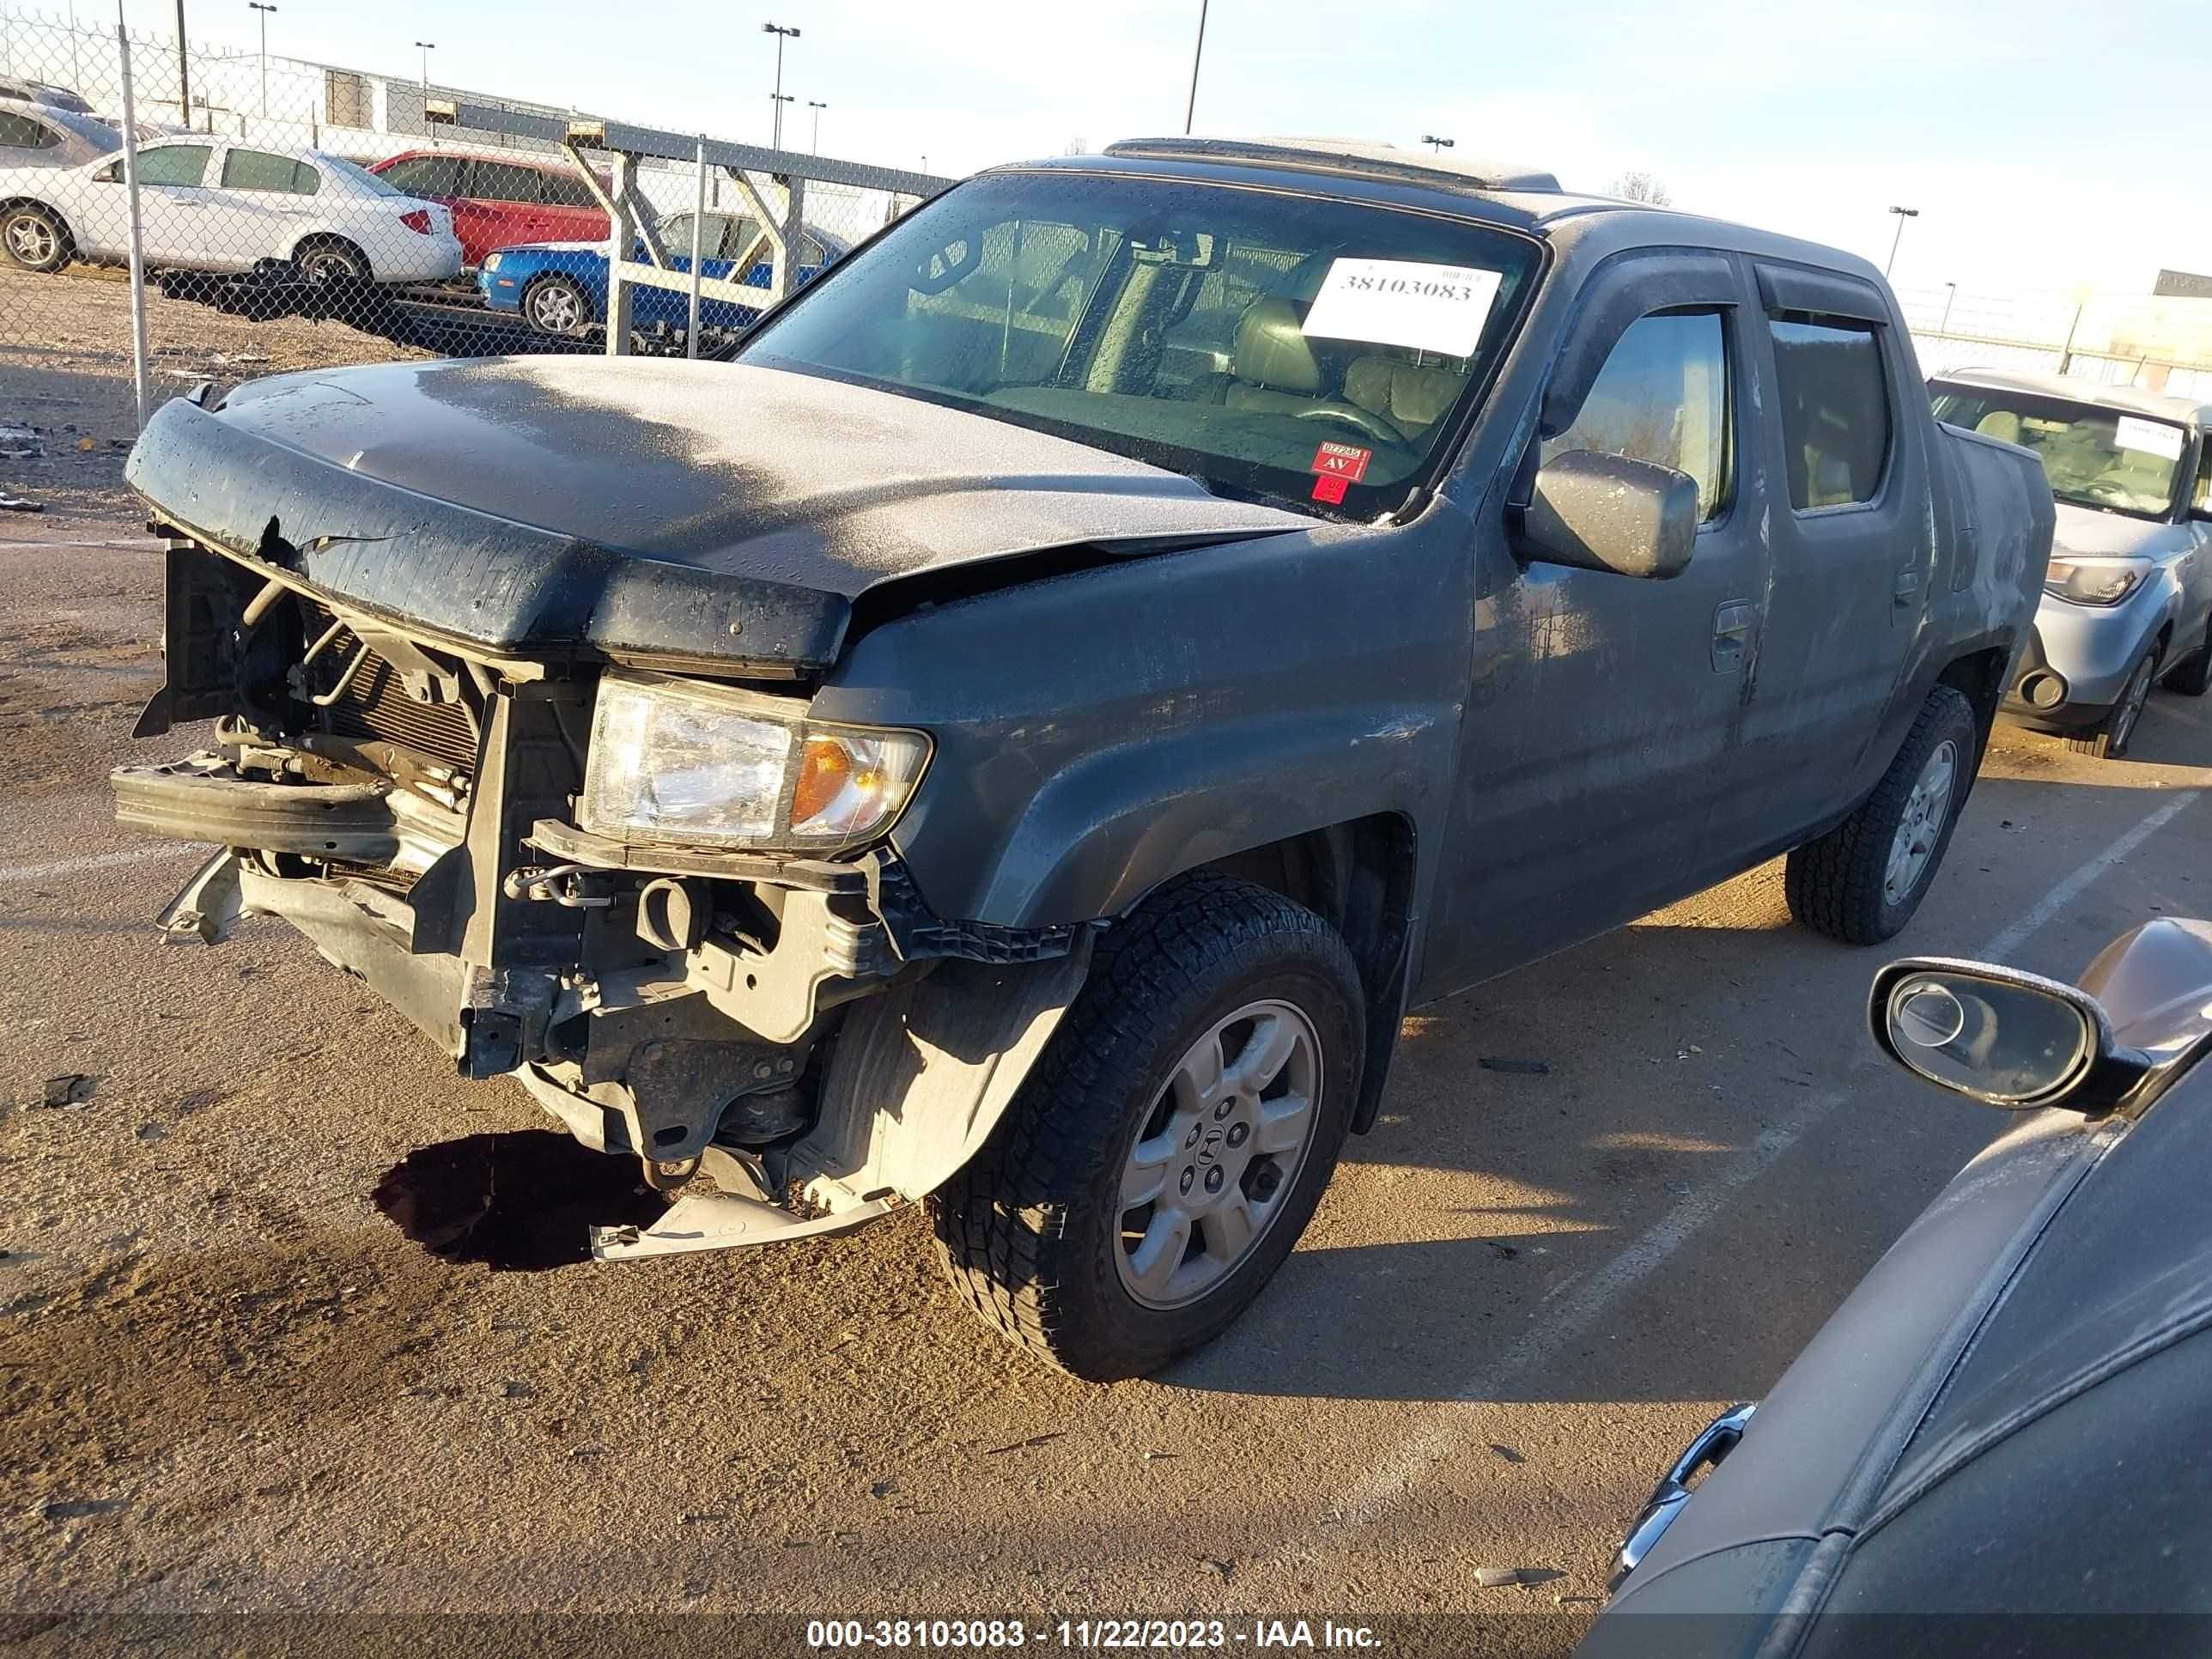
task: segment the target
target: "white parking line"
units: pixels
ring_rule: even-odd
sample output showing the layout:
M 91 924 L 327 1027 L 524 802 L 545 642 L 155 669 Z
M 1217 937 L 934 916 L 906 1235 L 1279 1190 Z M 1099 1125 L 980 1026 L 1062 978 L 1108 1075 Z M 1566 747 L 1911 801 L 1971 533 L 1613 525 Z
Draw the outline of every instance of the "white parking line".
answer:
M 1763 1173 L 1846 1098 L 1841 1092 L 1815 1096 L 1760 1133 L 1751 1144 L 1559 1304 L 1547 1310 L 1542 1323 L 1464 1379 L 1446 1400 L 1428 1410 L 1397 1445 L 1376 1462 L 1348 1495 L 1343 1518 L 1362 1525 L 1379 1519 L 1403 1494 L 1465 1448 L 1465 1407 L 1501 1398 L 1516 1380 L 1546 1365 L 1591 1330 L 1626 1297 L 1717 1214 L 1729 1197 Z M 1978 954 L 2002 960 L 2106 873 L 2201 798 L 2202 790 L 2177 795 L 2063 880 L 2025 915 L 1994 936 Z
M 211 849 L 207 846 L 195 843 L 167 842 L 158 845 L 47 863 L 0 867 L 0 884 L 47 879 L 103 869 L 179 857 L 187 854 L 203 854 Z
M 2193 790 L 2181 793 L 2115 842 L 2105 852 L 2081 866 L 2058 884 L 2026 914 L 1992 939 L 1979 953 L 1984 959 L 2002 960 L 2117 864 L 2124 860 L 2151 836 L 2199 799 L 2203 792 Z
M 1786 1150 L 1846 1097 L 1839 1091 L 1809 1097 L 1796 1110 L 1760 1133 L 1752 1145 L 1555 1306 L 1544 1310 L 1541 1323 L 1489 1364 L 1470 1374 L 1446 1401 L 1354 1486 L 1343 1514 L 1352 1523 L 1371 1523 L 1402 1494 L 1461 1448 L 1462 1426 L 1454 1406 L 1495 1401 L 1505 1393 L 1515 1378 L 1545 1366 L 1596 1324 L 1601 1316 L 1716 1215 L 1733 1194 L 1765 1173 Z

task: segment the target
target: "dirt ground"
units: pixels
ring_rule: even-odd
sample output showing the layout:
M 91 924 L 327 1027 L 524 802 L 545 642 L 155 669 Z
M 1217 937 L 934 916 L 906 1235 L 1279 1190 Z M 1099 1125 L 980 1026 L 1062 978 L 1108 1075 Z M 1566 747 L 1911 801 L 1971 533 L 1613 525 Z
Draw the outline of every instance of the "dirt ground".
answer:
M 1413 1620 L 1445 1651 L 1556 1652 L 1595 1615 L 1618 1529 L 1674 1452 L 1722 1405 L 1757 1395 L 1998 1119 L 1893 1073 L 1863 1034 L 1864 987 L 1877 961 L 1790 927 L 1773 866 L 1411 1019 L 1377 1129 L 1355 1143 L 1303 1245 L 1255 1309 L 1217 1345 L 1156 1380 L 1091 1389 L 1036 1369 L 977 1327 L 939 1281 L 912 1211 L 842 1239 L 616 1266 L 580 1260 L 581 1223 L 636 1199 L 624 1168 L 575 1149 L 511 1083 L 465 1084 L 392 1012 L 276 922 L 253 922 L 220 951 L 164 946 L 146 926 L 197 857 L 113 829 L 103 777 L 111 765 L 187 750 L 196 733 L 134 746 L 129 727 L 158 678 L 160 566 L 117 482 L 128 412 L 86 392 L 110 349 L 90 320 L 0 368 L 0 421 L 41 427 L 46 454 L 0 460 L 0 488 L 46 499 L 46 514 L 0 525 L 0 1627 L 39 1651 L 245 1651 L 257 1632 L 289 1651 L 805 1650 L 804 1620 L 826 1617 L 1022 1618 L 1225 1617 L 1236 1639 L 1259 1617 Z M 2212 707 L 2159 693 L 2130 761 L 2099 765 L 2025 733 L 2001 733 L 1932 896 L 1899 945 L 2072 975 L 2116 932 L 2154 913 L 2212 913 Z M 344 348 L 327 332 L 215 321 L 177 372 L 280 368 Z M 392 1616 L 467 1613 L 505 1623 L 404 1626 Z M 1514 1584 L 1480 1589 L 1482 1568 L 1522 1569 Z

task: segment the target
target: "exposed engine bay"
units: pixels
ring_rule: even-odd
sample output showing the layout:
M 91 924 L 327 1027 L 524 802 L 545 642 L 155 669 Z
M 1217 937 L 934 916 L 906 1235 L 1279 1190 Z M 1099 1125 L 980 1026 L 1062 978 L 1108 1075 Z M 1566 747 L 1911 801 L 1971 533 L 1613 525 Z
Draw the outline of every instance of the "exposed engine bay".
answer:
M 217 944 L 244 915 L 283 915 L 335 964 L 369 982 L 476 1079 L 514 1074 L 586 1145 L 638 1158 L 649 1183 L 672 1194 L 707 1174 L 655 1229 L 597 1239 L 606 1256 L 750 1243 L 853 1225 L 936 1186 L 974 1151 L 1081 981 L 1089 939 L 1081 927 L 1022 932 L 944 921 L 928 914 L 888 845 L 831 850 L 830 857 L 734 850 L 599 833 L 579 823 L 603 665 L 509 659 L 404 630 L 289 577 L 177 537 L 168 550 L 168 684 L 142 718 L 138 736 L 212 717 L 214 746 L 169 764 L 122 768 L 112 778 L 121 823 L 222 848 L 160 918 L 170 939 Z M 787 686 L 742 690 L 747 706 L 801 726 L 806 704 Z

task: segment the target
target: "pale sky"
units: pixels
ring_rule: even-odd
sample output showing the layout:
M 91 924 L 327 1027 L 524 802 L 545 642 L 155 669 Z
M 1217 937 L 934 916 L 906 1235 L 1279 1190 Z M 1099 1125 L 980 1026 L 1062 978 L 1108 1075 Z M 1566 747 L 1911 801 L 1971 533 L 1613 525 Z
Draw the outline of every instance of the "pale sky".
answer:
M 1414 145 L 1427 131 L 1453 137 L 1460 154 L 1548 166 L 1569 187 L 1602 191 L 1627 167 L 1656 173 L 1681 206 L 1887 258 L 1895 204 L 1915 206 L 1893 274 L 1899 287 L 2006 294 L 2065 289 L 2084 282 L 2143 293 L 2160 264 L 2212 272 L 2212 208 L 2201 114 L 2212 84 L 2212 9 L 2199 0 L 1958 0 L 1939 6 L 1873 3 L 1788 7 L 1773 0 L 1566 0 L 1553 5 L 1475 6 L 1442 0 L 1212 0 L 1196 111 L 1199 132 L 1344 134 Z M 432 82 L 567 105 L 640 123 L 762 142 L 767 136 L 776 42 L 759 27 L 768 18 L 804 31 L 786 46 L 787 143 L 806 146 L 812 98 L 824 100 L 823 153 L 946 173 L 1182 128 L 1199 0 L 944 0 L 931 5 L 866 0 L 653 0 L 614 8 L 572 0 L 279 1 L 270 50 L 395 74 L 416 72 L 416 39 L 434 40 Z M 194 41 L 250 52 L 258 38 L 245 0 L 187 0 Z M 133 28 L 173 34 L 171 0 L 124 0 Z

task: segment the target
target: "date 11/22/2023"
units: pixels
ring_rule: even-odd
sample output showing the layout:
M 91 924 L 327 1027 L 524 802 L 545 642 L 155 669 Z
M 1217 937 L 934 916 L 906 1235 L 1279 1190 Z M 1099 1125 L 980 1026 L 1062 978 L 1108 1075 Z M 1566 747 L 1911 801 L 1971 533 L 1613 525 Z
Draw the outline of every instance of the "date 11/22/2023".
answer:
M 1378 1649 L 1382 1638 L 1370 1626 L 1300 1619 L 1063 1619 L 1035 1627 L 1022 1619 L 810 1620 L 805 1631 L 806 1645 L 817 1651 L 885 1650 L 931 1650 L 950 1652 L 1008 1651 L 1032 1646 L 1062 1651 L 1087 1653 L 1129 1650 L 1236 1650 L 1307 1651 L 1360 1651 Z

